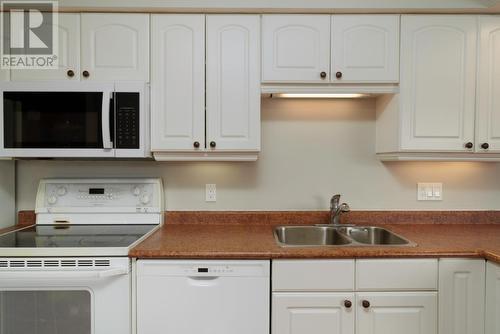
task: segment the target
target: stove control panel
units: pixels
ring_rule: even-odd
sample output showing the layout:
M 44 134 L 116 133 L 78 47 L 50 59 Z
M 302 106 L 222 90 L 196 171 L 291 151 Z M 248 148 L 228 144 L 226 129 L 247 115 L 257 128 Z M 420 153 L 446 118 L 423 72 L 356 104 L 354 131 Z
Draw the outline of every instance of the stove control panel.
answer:
M 162 212 L 163 208 L 162 204 L 163 193 L 162 184 L 160 179 L 48 179 L 40 181 L 37 197 L 37 212 L 95 212 L 104 213 L 109 212 L 128 213 L 132 212 L 145 213 Z

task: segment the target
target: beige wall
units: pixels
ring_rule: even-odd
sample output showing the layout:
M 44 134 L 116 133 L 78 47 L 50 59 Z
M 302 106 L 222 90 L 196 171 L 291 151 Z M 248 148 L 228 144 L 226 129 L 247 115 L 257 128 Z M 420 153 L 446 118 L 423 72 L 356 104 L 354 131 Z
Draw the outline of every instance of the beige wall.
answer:
M 262 107 L 262 150 L 259 160 L 253 163 L 174 163 L 110 161 L 104 162 L 32 161 L 19 161 L 17 171 L 17 197 L 19 209 L 33 209 L 38 181 L 44 177 L 160 176 L 164 179 L 167 210 L 310 210 L 327 209 L 330 196 L 336 193 L 343 193 L 343 199 L 354 209 L 500 209 L 500 163 L 381 163 L 375 157 L 375 101 L 371 99 L 351 101 L 345 100 L 329 101 L 321 100 L 309 101 L 264 99 Z M 416 186 L 417 182 L 444 182 L 443 202 L 416 202 Z M 204 202 L 205 183 L 217 183 L 217 203 Z

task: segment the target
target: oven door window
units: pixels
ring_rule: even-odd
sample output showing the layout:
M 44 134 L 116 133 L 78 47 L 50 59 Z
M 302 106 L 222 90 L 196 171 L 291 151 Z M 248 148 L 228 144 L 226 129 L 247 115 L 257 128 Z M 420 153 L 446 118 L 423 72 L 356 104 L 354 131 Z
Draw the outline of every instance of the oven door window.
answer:
M 103 92 L 28 92 L 3 92 L 4 122 L 4 148 L 49 148 L 62 149 L 83 148 L 94 149 L 103 147 L 102 130 L 102 114 Z
M 92 323 L 91 314 L 91 295 L 89 291 L 83 290 L 57 290 L 53 291 L 38 290 L 34 291 L 0 291 L 0 334 L 52 334 L 56 333 L 73 334 L 91 334 Z

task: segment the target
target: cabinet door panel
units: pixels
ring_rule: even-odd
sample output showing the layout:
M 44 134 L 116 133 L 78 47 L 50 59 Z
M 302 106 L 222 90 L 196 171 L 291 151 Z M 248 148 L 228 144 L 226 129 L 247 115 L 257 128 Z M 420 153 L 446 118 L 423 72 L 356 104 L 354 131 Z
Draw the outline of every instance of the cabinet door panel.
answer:
M 207 146 L 212 150 L 260 151 L 260 17 L 256 15 L 208 15 L 206 19 L 207 35 L 206 73 L 207 77 L 206 88 L 207 92 L 206 97 Z M 215 147 L 210 146 L 211 141 L 215 143 Z
M 330 15 L 264 15 L 262 23 L 263 31 L 262 52 L 263 66 L 263 82 L 324 82 L 329 80 L 330 65 Z M 321 72 L 325 72 L 325 76 L 321 77 Z
M 97 14 L 82 14 L 81 35 L 82 42 L 81 59 L 81 71 L 88 71 L 90 75 L 87 79 L 94 80 L 134 80 L 149 81 L 149 14 L 119 14 L 99 13 Z
M 404 293 L 400 292 L 388 293 L 358 293 L 356 299 L 357 311 L 357 334 L 437 334 L 437 293 L 431 292 L 425 292 Z M 363 307 L 362 302 L 367 300 L 370 304 L 369 307 Z
M 354 334 L 354 294 L 350 293 L 341 294 L 335 293 L 274 293 L 272 299 L 272 334 L 279 334 Z M 352 306 L 348 308 L 343 305 L 346 300 L 351 302 Z
M 469 151 L 465 147 L 465 143 L 474 141 L 475 98 L 477 18 L 473 16 L 409 15 L 411 16 L 402 16 L 401 61 L 401 89 L 402 150 L 425 151 Z
M 205 19 L 204 15 L 197 15 L 167 14 L 167 15 L 152 15 L 152 47 L 151 96 L 152 118 L 151 128 L 152 134 L 152 151 L 173 150 L 195 150 L 194 141 L 200 144 L 198 149 L 204 149 L 205 123 Z
M 58 69 L 30 70 L 11 70 L 11 80 L 15 81 L 62 80 L 69 80 L 78 81 L 80 77 L 79 75 L 80 51 L 80 14 L 64 13 L 58 13 L 58 25 L 53 28 L 58 29 L 58 42 L 59 46 L 58 55 Z M 74 76 L 68 76 L 69 70 L 73 71 Z
M 480 16 L 480 42 L 479 49 L 477 99 L 477 103 L 476 152 L 500 152 L 500 18 L 495 16 Z M 487 149 L 480 147 L 485 143 L 489 144 Z
M 500 332 L 500 266 L 489 261 L 487 264 L 486 293 L 486 334 L 499 334 Z
M 485 261 L 472 259 L 440 259 L 439 264 L 439 334 L 475 334 L 484 332 L 484 307 L 485 285 Z
M 331 75 L 332 81 L 345 82 L 399 82 L 399 15 L 333 15 L 332 20 L 332 39 L 331 48 L 332 60 Z M 336 78 L 336 72 L 342 72 L 342 78 Z

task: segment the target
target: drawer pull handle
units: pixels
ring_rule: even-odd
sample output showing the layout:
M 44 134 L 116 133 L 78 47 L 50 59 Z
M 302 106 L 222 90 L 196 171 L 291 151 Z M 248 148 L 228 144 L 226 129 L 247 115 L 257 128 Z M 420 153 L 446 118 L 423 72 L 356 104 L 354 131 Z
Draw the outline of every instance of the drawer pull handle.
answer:
M 349 300 L 345 300 L 344 302 L 344 306 L 347 308 L 351 308 L 352 304 L 353 303 Z
M 472 142 L 468 142 L 465 144 L 465 148 L 470 149 L 472 149 L 474 145 L 473 144 Z
M 366 300 L 363 300 L 362 302 L 362 306 L 366 309 L 370 307 L 370 302 Z

